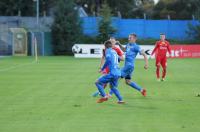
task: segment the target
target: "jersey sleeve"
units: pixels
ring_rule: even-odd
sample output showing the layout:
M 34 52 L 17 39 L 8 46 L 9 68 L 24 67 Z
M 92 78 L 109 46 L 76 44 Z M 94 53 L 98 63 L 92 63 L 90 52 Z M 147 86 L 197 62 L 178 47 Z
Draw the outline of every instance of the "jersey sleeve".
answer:
M 122 56 L 123 54 L 122 50 L 120 48 L 116 47 L 115 50 L 117 52 L 118 56 Z
M 132 52 L 136 52 L 140 54 L 141 54 L 142 50 L 140 46 L 138 45 L 130 50 L 134 51 Z
M 111 57 L 108 53 L 105 58 L 105 62 L 102 68 L 101 69 L 102 72 L 108 65 L 110 61 Z
M 171 51 L 170 44 L 168 41 L 167 48 L 167 49 L 170 55 L 171 55 Z
M 158 41 L 157 41 L 153 50 L 151 54 L 152 56 L 154 54 L 158 47 Z

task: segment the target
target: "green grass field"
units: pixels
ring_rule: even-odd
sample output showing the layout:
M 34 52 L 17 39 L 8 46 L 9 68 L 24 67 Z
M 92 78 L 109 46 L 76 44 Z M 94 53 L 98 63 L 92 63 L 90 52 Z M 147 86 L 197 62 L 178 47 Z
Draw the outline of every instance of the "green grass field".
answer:
M 137 60 L 133 80 L 147 89 L 147 97 L 142 97 L 140 93 L 130 87 L 125 85 L 124 80 L 120 80 L 119 89 L 124 98 L 126 105 L 120 105 L 116 103 L 117 99 L 114 97 L 105 103 L 99 104 L 95 103 L 98 98 L 91 97 L 91 95 L 96 89 L 94 82 L 101 75 L 98 73 L 99 59 L 75 59 L 72 57 L 43 57 L 39 58 L 39 63 L 35 63 L 31 57 L 8 57 L 6 58 L 0 58 L 0 132 L 196 132 L 200 131 L 200 97 L 196 97 L 199 92 L 200 95 L 200 59 L 168 59 L 168 74 L 166 82 L 157 82 L 155 76 L 154 60 L 149 60 L 150 68 L 146 71 L 143 67 L 144 63 L 143 60 Z

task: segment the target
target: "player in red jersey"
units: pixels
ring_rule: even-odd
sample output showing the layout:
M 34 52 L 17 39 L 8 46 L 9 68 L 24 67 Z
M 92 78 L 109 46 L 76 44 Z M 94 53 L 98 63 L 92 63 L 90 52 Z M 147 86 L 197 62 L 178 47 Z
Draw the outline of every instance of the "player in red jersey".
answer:
M 156 42 L 155 47 L 152 52 L 151 54 L 152 56 L 155 52 L 156 64 L 156 72 L 157 80 L 160 81 L 160 64 L 162 67 L 162 77 L 161 81 L 164 81 L 165 79 L 166 74 L 167 62 L 167 51 L 170 55 L 171 54 L 170 43 L 164 39 L 166 38 L 165 34 L 160 34 L 160 40 Z
M 116 41 L 117 40 L 113 37 L 110 37 L 109 41 L 110 40 L 112 44 L 112 49 L 114 49 L 117 53 L 120 59 L 119 61 L 124 60 L 123 55 L 123 51 L 117 46 L 115 45 L 120 42 Z M 101 69 L 102 65 L 103 66 L 105 59 L 105 49 L 103 49 L 103 53 L 101 58 L 100 65 L 99 69 Z M 101 73 L 104 74 L 108 74 L 109 72 L 109 68 L 108 67 Z M 93 93 L 92 96 L 95 97 L 99 95 L 99 94 L 98 90 L 97 92 Z M 104 85 L 104 89 L 106 86 L 108 85 Z

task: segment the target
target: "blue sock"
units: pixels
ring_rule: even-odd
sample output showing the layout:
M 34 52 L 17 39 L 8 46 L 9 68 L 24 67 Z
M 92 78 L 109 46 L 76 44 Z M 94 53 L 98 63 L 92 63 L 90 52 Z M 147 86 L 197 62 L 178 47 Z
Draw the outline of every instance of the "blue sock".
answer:
M 139 91 L 143 90 L 142 89 L 141 87 L 134 82 L 132 82 L 128 85 L 135 89 Z
M 109 94 L 112 95 L 113 93 L 113 92 L 111 88 Z
M 97 91 L 91 95 L 94 97 L 97 97 L 99 95 L 99 91 Z
M 117 88 L 113 87 L 112 89 L 111 87 L 112 92 L 115 94 L 119 101 L 122 101 L 122 95 L 121 97 L 120 93 Z
M 105 97 L 106 96 L 103 86 L 97 82 L 95 84 L 97 87 L 102 97 Z

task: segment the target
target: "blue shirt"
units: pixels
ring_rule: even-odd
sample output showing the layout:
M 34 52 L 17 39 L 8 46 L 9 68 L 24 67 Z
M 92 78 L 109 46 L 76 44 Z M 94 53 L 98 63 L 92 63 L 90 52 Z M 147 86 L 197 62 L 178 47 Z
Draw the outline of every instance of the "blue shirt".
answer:
M 102 72 L 108 65 L 109 71 L 110 69 L 110 74 L 116 76 L 121 76 L 121 74 L 119 66 L 118 58 L 119 58 L 116 52 L 116 51 L 111 48 L 107 48 L 109 49 L 106 49 L 105 56 L 105 62 L 103 67 L 102 68 Z
M 141 53 L 141 49 L 140 46 L 135 43 L 128 43 L 126 46 L 126 49 L 125 53 L 126 51 L 125 58 L 125 66 L 133 66 L 134 68 L 135 59 L 138 53 L 142 54 Z

